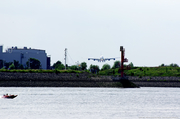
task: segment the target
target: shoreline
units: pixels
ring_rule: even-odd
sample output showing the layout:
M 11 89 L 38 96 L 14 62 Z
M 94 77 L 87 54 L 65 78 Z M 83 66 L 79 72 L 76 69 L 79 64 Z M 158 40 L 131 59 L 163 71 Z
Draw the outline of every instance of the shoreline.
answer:
M 85 73 L 22 73 L 0 72 L 0 87 L 123 87 L 122 83 L 118 81 L 113 81 L 114 76 L 94 76 L 93 74 Z M 180 77 L 151 77 L 147 76 L 143 77 L 132 76 L 128 76 L 129 81 L 140 87 L 180 87 Z

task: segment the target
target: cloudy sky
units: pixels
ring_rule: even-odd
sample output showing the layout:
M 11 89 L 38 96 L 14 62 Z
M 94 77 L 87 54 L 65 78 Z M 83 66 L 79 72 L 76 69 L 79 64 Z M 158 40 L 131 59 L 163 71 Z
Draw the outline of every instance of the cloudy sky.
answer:
M 85 61 L 88 65 L 92 64 L 101 66 L 106 63 L 113 65 L 114 61 L 109 61 L 102 63 L 92 61 L 88 61 L 88 57 L 98 58 L 102 55 L 105 57 L 120 57 L 120 46 L 124 46 L 126 51 L 125 56 L 129 59 L 129 63 L 131 62 L 136 66 L 158 66 L 163 63 L 166 64 L 176 63 L 180 66 L 180 57 L 179 53 L 180 49 L 180 0 L 0 0 L 0 45 L 3 45 L 4 51 L 8 48 L 15 46 L 21 48 L 25 46 L 29 48 L 40 49 L 46 50 L 47 55 L 51 55 L 51 64 L 52 64 L 59 60 L 64 62 L 64 49 L 68 48 L 68 64 L 72 65 L 79 61 L 80 63 Z

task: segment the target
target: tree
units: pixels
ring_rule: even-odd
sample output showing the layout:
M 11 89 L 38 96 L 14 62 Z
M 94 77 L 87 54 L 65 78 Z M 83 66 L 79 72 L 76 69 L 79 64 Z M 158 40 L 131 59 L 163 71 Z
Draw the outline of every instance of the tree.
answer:
M 65 69 L 65 67 L 62 63 L 61 61 L 57 61 L 57 62 L 53 64 L 52 68 L 55 69 L 61 70 Z M 67 67 L 68 67 L 67 63 L 66 66 Z
M 92 65 L 91 63 L 90 68 L 90 72 L 93 73 L 98 73 L 99 71 L 100 70 L 98 65 Z
M 171 67 L 180 67 L 176 64 L 171 63 L 170 66 Z
M 66 69 L 64 68 L 66 67 L 62 64 L 57 64 L 59 65 L 56 65 L 55 69 L 62 70 Z
M 73 65 L 69 67 L 71 68 L 69 69 L 74 70 L 78 70 L 78 69 L 77 65 Z
M 87 66 L 86 62 L 82 62 L 81 64 L 81 68 L 82 70 L 86 70 Z
M 24 67 L 21 63 L 19 66 L 19 69 L 24 69 Z
M 38 59 L 32 58 L 31 58 L 26 62 L 27 68 L 34 69 L 40 69 L 41 67 L 41 63 Z M 30 65 L 30 66 L 29 67 L 29 65 Z
M 166 65 L 164 64 L 159 65 L 162 67 L 163 67 Z
M 12 63 L 9 67 L 9 69 L 15 69 L 15 65 Z
M 174 67 L 179 67 L 179 65 L 178 64 L 174 64 Z
M 5 62 L 4 65 L 5 69 L 8 69 L 9 67 L 12 63 L 13 62 Z
M 14 60 L 14 63 L 15 69 L 19 69 L 20 66 L 19 61 Z
M 132 68 L 134 67 L 134 66 L 132 62 L 128 65 Z
M 113 66 L 112 69 L 119 68 L 120 66 L 120 61 L 115 61 Z
M 105 70 L 110 69 L 110 65 L 108 64 L 104 64 L 101 69 L 101 70 Z
M 57 61 L 57 62 L 53 64 L 52 68 L 55 69 L 59 66 L 58 65 L 62 64 L 61 61 Z

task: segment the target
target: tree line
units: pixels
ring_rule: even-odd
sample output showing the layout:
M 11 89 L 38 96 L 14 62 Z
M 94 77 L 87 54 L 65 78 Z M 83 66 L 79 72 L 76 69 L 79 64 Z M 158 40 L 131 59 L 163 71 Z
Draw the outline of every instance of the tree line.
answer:
M 23 66 L 23 65 L 19 63 L 20 62 L 15 60 L 12 62 L 8 62 L 1 60 L 0 61 L 0 69 L 41 69 L 41 62 L 37 59 L 33 58 L 29 58 L 28 61 L 27 61 L 25 66 Z M 95 65 L 91 64 L 89 68 L 90 69 L 87 69 L 87 63 L 85 62 L 83 62 L 77 65 L 68 66 L 68 64 L 66 64 L 66 69 L 68 70 L 89 70 L 90 72 L 95 73 L 99 73 L 97 72 L 111 69 L 115 69 L 120 68 L 120 63 L 121 65 L 120 61 L 115 61 L 112 67 L 108 64 L 104 64 L 101 69 L 100 69 L 98 65 Z M 65 69 L 65 65 L 60 61 L 58 61 L 52 65 L 51 68 L 52 69 L 63 70 Z M 158 67 L 168 67 L 166 66 L 173 67 L 180 67 L 177 64 L 173 63 L 172 63 L 169 65 L 162 64 Z M 132 62 L 128 64 L 129 65 L 124 64 L 125 68 L 127 66 L 133 68 L 134 68 L 134 64 Z
M 89 70 L 91 73 L 99 73 L 97 72 L 110 69 L 114 69 L 119 68 L 121 63 L 119 62 L 121 61 L 115 61 L 112 67 L 108 64 L 104 64 L 101 69 L 100 69 L 98 65 L 95 65 L 91 64 L 89 68 L 90 69 L 87 69 L 87 63 L 85 62 L 80 63 L 82 64 L 69 66 L 66 64 L 66 69 L 74 70 Z M 65 69 L 64 63 L 63 65 L 61 61 L 57 61 L 57 62 L 53 64 L 52 69 L 63 70 Z M 134 66 L 132 62 L 129 64 L 124 66 L 126 66 L 134 67 Z
M 15 60 L 12 62 L 8 62 L 1 60 L 0 61 L 0 68 L 3 69 L 41 69 L 41 62 L 38 60 L 34 58 L 29 58 L 27 62 L 26 61 L 26 65 L 23 65 L 19 63 L 20 62 Z

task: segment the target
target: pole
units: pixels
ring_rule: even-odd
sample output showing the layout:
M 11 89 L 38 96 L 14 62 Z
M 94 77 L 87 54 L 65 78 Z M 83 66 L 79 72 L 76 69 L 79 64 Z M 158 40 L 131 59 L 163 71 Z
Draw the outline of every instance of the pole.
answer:
M 65 71 L 66 69 L 66 60 L 67 52 L 67 48 L 65 48 Z
M 123 73 L 124 65 L 123 67 L 124 59 L 124 51 L 123 46 L 120 46 L 121 56 L 121 77 L 123 77 Z

